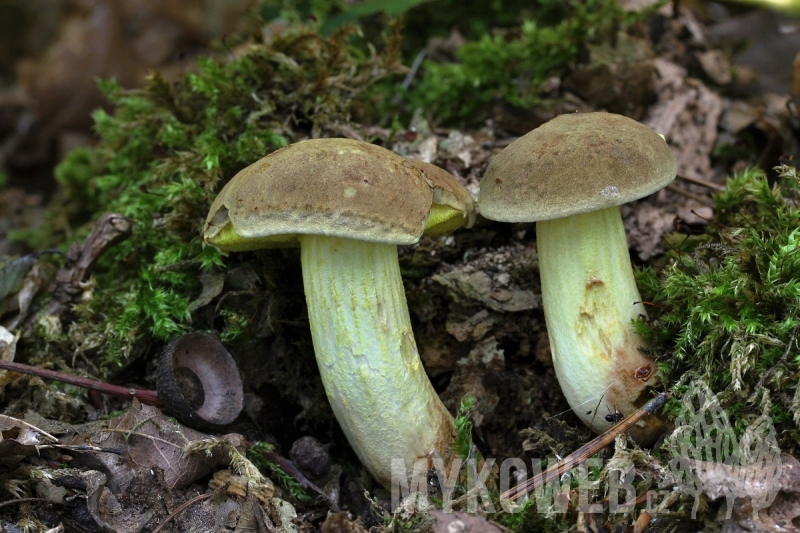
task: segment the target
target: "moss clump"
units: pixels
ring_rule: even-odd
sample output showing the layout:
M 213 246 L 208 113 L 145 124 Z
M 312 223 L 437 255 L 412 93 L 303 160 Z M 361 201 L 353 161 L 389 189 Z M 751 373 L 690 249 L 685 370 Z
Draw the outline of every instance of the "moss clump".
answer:
M 37 239 L 55 244 L 81 237 L 89 230 L 86 222 L 104 212 L 118 212 L 133 220 L 133 236 L 105 253 L 94 273 L 96 282 L 91 298 L 77 306 L 73 322 L 66 333 L 42 335 L 33 341 L 35 349 L 52 351 L 101 353 L 104 366 L 121 364 L 138 347 L 152 339 L 165 340 L 188 329 L 193 321 L 189 302 L 200 294 L 199 272 L 211 273 L 244 260 L 235 258 L 224 260 L 215 249 L 202 247 L 202 229 L 207 209 L 221 187 L 239 170 L 284 145 L 350 123 L 350 106 L 363 89 L 388 74 L 404 70 L 399 60 L 399 25 L 391 22 L 385 36 L 385 47 L 379 52 L 349 45 L 356 30 L 348 27 L 324 38 L 303 25 L 272 36 L 270 42 L 244 44 L 225 56 L 200 58 L 195 68 L 172 83 L 154 72 L 143 90 L 125 91 L 110 80 L 100 84 L 113 106 L 113 112 L 98 111 L 94 115 L 99 141 L 95 147 L 74 150 L 55 171 L 63 190 L 63 198 L 51 211 L 48 227 Z M 237 331 L 222 331 L 228 340 L 245 330 L 248 322 L 223 306 L 218 310 Z
M 771 416 L 784 451 L 795 450 L 800 442 L 797 424 L 800 420 L 800 390 L 798 386 L 798 346 L 795 341 L 800 334 L 800 258 L 800 177 L 794 167 L 782 166 L 774 183 L 761 170 L 746 170 L 728 180 L 726 190 L 716 196 L 716 215 L 701 236 L 672 235 L 674 264 L 659 272 L 649 268 L 638 273 L 638 281 L 643 297 L 654 304 L 651 321 L 636 324 L 657 352 L 662 373 L 685 385 L 695 378 L 702 378 L 719 397 L 736 430 L 741 432 L 748 422 L 763 413 Z M 676 388 L 679 396 L 686 387 Z
M 457 122 L 476 123 L 484 120 L 493 103 L 500 102 L 518 109 L 530 109 L 545 102 L 540 92 L 542 85 L 549 77 L 564 75 L 568 70 L 570 63 L 578 58 L 589 43 L 614 42 L 618 33 L 647 19 L 652 12 L 632 13 L 620 9 L 615 0 L 590 0 L 586 2 L 564 3 L 559 17 L 545 25 L 534 18 L 513 29 L 483 35 L 479 40 L 468 42 L 458 49 L 455 62 L 437 62 L 426 59 L 422 77 L 419 83 L 411 88 L 407 96 L 407 103 L 411 110 L 420 107 L 442 122 Z
M 471 418 L 475 402 L 475 398 L 470 395 L 466 395 L 461 401 L 454 422 L 454 428 L 456 433 L 456 437 L 453 446 L 453 451 L 460 459 L 465 460 L 469 457 L 472 450 L 472 430 L 473 428 Z

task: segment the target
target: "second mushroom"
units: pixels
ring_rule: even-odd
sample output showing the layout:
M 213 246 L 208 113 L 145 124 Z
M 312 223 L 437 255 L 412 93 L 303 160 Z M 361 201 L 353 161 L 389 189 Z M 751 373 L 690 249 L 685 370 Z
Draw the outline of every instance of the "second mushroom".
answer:
M 633 330 L 632 321 L 645 314 L 632 269 L 619 205 L 645 196 L 664 187 L 676 177 L 677 162 L 664 139 L 650 128 L 624 116 L 600 112 L 561 115 L 513 142 L 492 160 L 482 180 L 478 203 L 482 215 L 489 219 L 510 222 L 537 222 L 536 230 L 543 305 L 555 370 L 564 395 L 577 415 L 596 432 L 602 432 L 647 401 L 647 388 L 658 382 L 656 363 L 642 351 L 643 342 Z M 650 417 L 629 433 L 640 442 L 653 440 L 660 426 L 656 417 Z
M 409 467 L 415 459 L 436 452 L 446 454 L 454 436 L 452 418 L 433 389 L 420 360 L 411 327 L 398 261 L 397 245 L 415 243 L 423 235 L 441 234 L 474 222 L 474 208 L 470 193 L 439 167 L 403 158 L 376 145 L 345 139 L 318 139 L 305 141 L 280 149 L 241 171 L 222 190 L 210 209 L 204 232 L 204 241 L 224 251 L 240 251 L 281 246 L 300 246 L 303 279 L 313 343 L 322 380 L 334 413 L 359 459 L 382 485 L 389 487 L 393 459 L 402 459 Z

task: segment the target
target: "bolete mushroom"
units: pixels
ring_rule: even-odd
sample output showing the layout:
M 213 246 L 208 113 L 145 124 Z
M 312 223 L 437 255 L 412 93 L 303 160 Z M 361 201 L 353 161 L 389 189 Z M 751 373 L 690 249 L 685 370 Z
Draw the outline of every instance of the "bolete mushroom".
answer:
M 646 315 L 633 274 L 619 205 L 649 195 L 670 183 L 676 175 L 677 162 L 664 139 L 650 128 L 624 116 L 600 112 L 561 115 L 513 142 L 492 160 L 481 182 L 478 204 L 481 214 L 489 219 L 510 222 L 537 222 L 536 231 L 543 304 L 555 371 L 565 396 L 575 413 L 596 432 L 606 431 L 623 415 L 629 415 L 647 400 L 647 388 L 658 382 L 656 363 L 642 351 L 643 341 L 633 330 L 632 319 Z M 655 438 L 661 422 L 650 416 L 629 434 L 641 443 Z
M 422 366 L 413 335 L 398 262 L 397 245 L 415 243 L 423 235 L 442 234 L 474 221 L 474 204 L 467 190 L 441 168 L 404 158 L 376 145 L 345 139 L 319 139 L 300 142 L 278 150 L 238 173 L 221 191 L 211 207 L 204 231 L 204 241 L 226 252 L 299 245 L 305 293 L 314 348 L 322 380 L 335 416 L 359 459 L 382 485 L 390 486 L 392 458 L 403 459 L 409 467 L 415 459 L 435 451 L 446 454 L 453 437 L 453 419 L 436 394 Z

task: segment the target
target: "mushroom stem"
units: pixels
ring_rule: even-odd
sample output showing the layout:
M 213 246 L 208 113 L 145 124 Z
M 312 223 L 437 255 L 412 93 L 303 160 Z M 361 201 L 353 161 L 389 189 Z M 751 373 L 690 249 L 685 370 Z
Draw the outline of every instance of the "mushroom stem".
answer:
M 629 415 L 648 399 L 644 389 L 653 383 L 656 369 L 654 361 L 639 351 L 644 341 L 633 331 L 632 320 L 645 313 L 632 270 L 624 228 L 619 208 L 613 208 L 551 220 L 537 222 L 537 241 L 543 303 L 555 370 L 565 396 L 578 417 L 598 433 L 606 430 L 619 420 L 614 414 Z M 632 436 L 645 435 L 645 427 L 632 431 Z
M 333 411 L 351 445 L 361 461 L 384 487 L 391 485 L 391 459 L 401 458 L 409 468 L 414 460 L 436 451 L 444 454 L 453 437 L 453 419 L 432 387 L 419 357 L 411 326 L 398 262 L 396 245 L 371 243 L 342 238 L 303 234 L 300 238 L 303 278 L 313 342 L 322 380 Z

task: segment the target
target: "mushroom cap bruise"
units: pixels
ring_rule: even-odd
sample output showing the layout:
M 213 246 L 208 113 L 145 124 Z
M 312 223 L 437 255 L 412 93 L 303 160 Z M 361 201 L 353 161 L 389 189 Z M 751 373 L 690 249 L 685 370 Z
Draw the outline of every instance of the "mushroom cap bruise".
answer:
M 514 141 L 492 160 L 481 182 L 481 189 L 478 201 L 482 215 L 491 220 L 510 222 L 529 222 L 555 219 L 621 205 L 660 190 L 676 177 L 677 162 L 665 140 L 651 128 L 624 116 L 602 112 L 562 114 Z
M 204 240 L 224 251 L 236 251 L 299 245 L 298 234 L 312 234 L 341 237 L 386 244 L 412 244 L 424 234 L 442 234 L 461 226 L 471 226 L 475 216 L 473 201 L 467 190 L 445 171 L 433 165 L 404 158 L 386 149 L 364 142 L 338 138 L 307 140 L 279 149 L 239 172 L 222 190 L 212 205 L 204 228 Z

